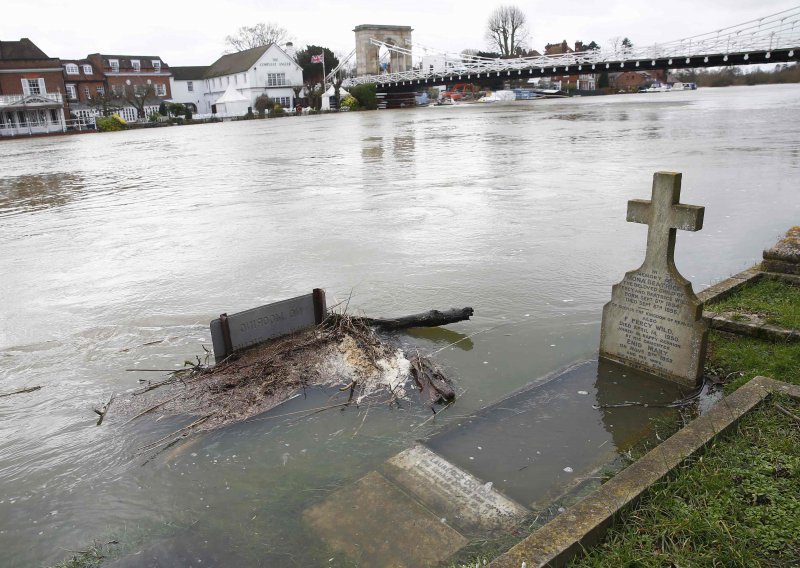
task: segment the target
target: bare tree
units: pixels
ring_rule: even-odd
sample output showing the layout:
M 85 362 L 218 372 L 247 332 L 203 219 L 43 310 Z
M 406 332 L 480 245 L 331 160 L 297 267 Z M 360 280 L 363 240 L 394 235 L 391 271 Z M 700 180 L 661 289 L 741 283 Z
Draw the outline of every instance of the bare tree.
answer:
M 127 86 L 123 89 L 122 100 L 137 110 L 137 115 L 140 120 L 146 118 L 145 107 L 149 105 L 153 105 L 159 103 L 160 99 L 156 97 L 156 92 L 153 84 Z
M 491 14 L 487 23 L 486 37 L 489 43 L 490 49 L 496 49 L 504 56 L 513 56 L 524 47 L 525 38 L 528 34 L 527 19 L 523 11 L 518 6 L 503 5 L 495 9 Z
M 92 97 L 87 101 L 87 105 L 98 112 L 103 116 L 109 116 L 120 109 L 124 104 L 122 100 L 111 90 L 102 92 L 102 94 L 99 93 Z
M 282 44 L 289 40 L 289 35 L 287 30 L 275 23 L 270 22 L 266 23 L 261 22 L 253 26 L 244 26 L 240 27 L 235 35 L 228 35 L 225 39 L 225 44 L 230 48 L 226 51 L 229 53 L 237 52 L 257 47 L 273 44 Z

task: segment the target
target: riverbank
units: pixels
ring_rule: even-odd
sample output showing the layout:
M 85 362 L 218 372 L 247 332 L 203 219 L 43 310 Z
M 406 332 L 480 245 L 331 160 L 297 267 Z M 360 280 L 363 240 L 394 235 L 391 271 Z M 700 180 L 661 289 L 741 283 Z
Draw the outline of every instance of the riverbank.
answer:
M 576 546 L 592 544 L 591 530 L 584 534 L 580 526 L 592 527 L 594 520 L 580 516 L 599 502 L 612 498 L 631 479 L 640 485 L 644 462 L 656 460 L 659 464 L 678 449 L 687 458 L 676 460 L 674 470 L 665 465 L 665 476 L 651 485 L 641 485 L 642 499 L 632 510 L 622 505 L 613 516 L 619 521 L 586 556 L 572 561 L 573 566 L 613 566 L 714 565 L 714 559 L 725 558 L 734 566 L 773 565 L 793 565 L 799 559 L 800 547 L 796 538 L 800 502 L 796 498 L 800 475 L 800 438 L 800 401 L 778 393 L 757 404 L 751 412 L 728 399 L 720 403 L 735 425 L 724 437 L 713 437 L 695 453 L 677 439 L 703 437 L 705 414 L 664 446 L 649 455 L 647 444 L 640 444 L 627 454 L 634 471 L 606 472 L 615 481 L 613 490 L 604 486 L 589 498 L 563 514 L 578 519 L 567 532 L 581 533 Z M 794 276 L 777 275 L 749 269 L 699 294 L 708 300 L 706 318 L 723 317 L 740 325 L 739 333 L 711 330 L 705 368 L 706 384 L 729 395 L 757 376 L 769 376 L 785 383 L 800 384 L 800 344 L 796 340 L 800 309 L 800 289 Z M 534 535 L 519 546 L 514 559 L 527 557 L 523 551 L 561 550 L 568 559 L 571 535 L 563 534 L 564 522 L 537 532 L 543 524 L 534 520 L 526 529 Z M 462 556 L 450 566 L 461 568 L 491 560 L 515 538 L 510 535 L 501 541 L 483 543 L 470 550 L 471 556 Z M 684 416 L 657 426 L 662 440 L 679 429 Z M 505 554 L 499 565 L 514 565 Z M 720 322 L 711 318 L 713 328 Z M 743 413 L 740 422 L 734 416 Z
M 733 431 L 714 441 L 702 452 L 689 458 L 664 481 L 652 486 L 638 506 L 607 534 L 601 543 L 571 565 L 583 567 L 650 566 L 711 566 L 724 558 L 727 566 L 797 565 L 800 561 L 800 442 L 800 402 L 788 396 L 775 395 L 744 416 Z M 710 335 L 706 369 L 707 375 L 720 381 L 728 394 L 758 376 L 766 376 L 791 384 L 800 384 L 800 344 L 712 331 Z M 778 279 L 761 279 L 746 285 L 730 296 L 706 306 L 710 311 L 730 315 L 733 319 L 762 321 L 796 331 L 800 325 L 800 288 Z
M 690 458 L 667 479 L 652 486 L 637 508 L 607 533 L 603 542 L 571 565 L 576 567 L 663 566 L 716 566 L 722 562 L 726 566 L 794 566 L 800 563 L 800 439 L 800 402 L 790 397 L 776 395 L 743 417 L 734 431 L 716 440 L 704 451 Z

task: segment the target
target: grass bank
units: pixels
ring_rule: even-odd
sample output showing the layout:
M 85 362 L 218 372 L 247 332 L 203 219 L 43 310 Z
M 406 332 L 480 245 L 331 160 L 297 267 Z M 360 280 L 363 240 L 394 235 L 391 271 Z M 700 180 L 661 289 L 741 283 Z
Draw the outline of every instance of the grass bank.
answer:
M 800 426 L 800 422 L 785 415 L 776 408 L 777 404 L 795 414 L 800 414 L 800 403 L 787 397 L 774 397 L 743 417 L 735 431 L 718 439 L 702 453 L 688 460 L 665 481 L 654 486 L 638 507 L 608 533 L 602 544 L 589 551 L 588 555 L 573 562 L 572 566 L 591 567 L 734 566 L 800 566 Z
M 750 316 L 756 316 L 770 324 L 779 326 L 789 329 L 800 329 L 800 287 L 792 286 L 780 280 L 763 279 L 746 286 L 733 295 L 721 301 L 708 304 L 705 309 L 716 313 L 729 314 L 732 319 L 746 319 Z
M 776 404 L 796 415 L 800 415 L 800 402 L 786 397 L 774 397 L 743 417 L 735 431 L 715 441 L 702 453 L 689 459 L 665 480 L 653 487 L 639 505 L 609 531 L 602 543 L 571 564 L 579 567 L 743 566 L 800 566 L 800 419 L 791 418 L 777 409 Z M 722 381 L 726 393 L 732 392 L 759 374 L 793 384 L 800 384 L 800 343 L 781 343 L 711 331 L 705 373 Z M 768 323 L 791 329 L 800 329 L 800 289 L 781 281 L 764 279 L 745 287 L 725 300 L 707 305 L 706 309 L 741 320 L 757 318 Z
M 800 384 L 800 343 L 775 342 L 725 333 L 712 332 L 709 337 L 709 344 L 706 367 L 708 374 L 723 379 L 725 391 L 729 393 L 756 376 L 761 375 L 793 384 Z M 768 323 L 790 329 L 800 329 L 800 288 L 778 280 L 764 279 L 746 286 L 730 297 L 706 306 L 709 311 L 728 314 L 735 319 L 738 313 L 742 319 L 755 316 L 764 320 Z

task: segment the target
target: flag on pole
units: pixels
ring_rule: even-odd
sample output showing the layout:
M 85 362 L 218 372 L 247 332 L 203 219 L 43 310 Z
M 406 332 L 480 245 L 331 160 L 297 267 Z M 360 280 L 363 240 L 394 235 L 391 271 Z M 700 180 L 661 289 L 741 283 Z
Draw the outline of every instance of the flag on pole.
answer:
M 311 58 L 311 63 L 323 63 L 323 54 L 318 54 L 320 55 L 312 55 Z

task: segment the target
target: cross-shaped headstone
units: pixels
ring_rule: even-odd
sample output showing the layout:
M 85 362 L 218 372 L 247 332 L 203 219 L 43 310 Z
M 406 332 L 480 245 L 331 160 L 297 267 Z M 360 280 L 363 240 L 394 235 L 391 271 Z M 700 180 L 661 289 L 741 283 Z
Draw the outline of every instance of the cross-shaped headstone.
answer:
M 654 176 L 651 200 L 632 200 L 628 201 L 627 222 L 649 224 L 645 264 L 665 266 L 674 265 L 674 252 L 676 229 L 696 231 L 703 229 L 704 207 L 679 204 L 682 174 L 671 172 L 656 172 Z
M 626 274 L 622 281 L 612 288 L 612 300 L 604 306 L 601 331 L 600 356 L 633 368 L 683 383 L 696 384 L 701 380 L 708 326 L 702 317 L 702 304 L 695 295 L 689 282 L 681 276 L 674 264 L 674 248 L 677 229 L 696 231 L 703 227 L 704 207 L 680 204 L 681 173 L 657 172 L 654 176 L 651 200 L 632 200 L 628 202 L 627 221 L 648 224 L 647 252 L 642 266 Z

